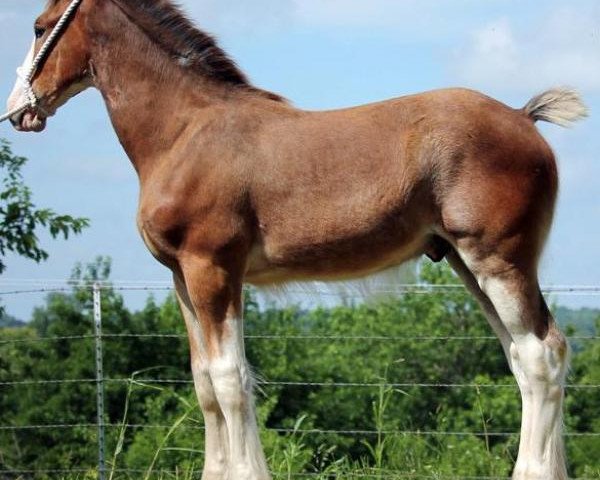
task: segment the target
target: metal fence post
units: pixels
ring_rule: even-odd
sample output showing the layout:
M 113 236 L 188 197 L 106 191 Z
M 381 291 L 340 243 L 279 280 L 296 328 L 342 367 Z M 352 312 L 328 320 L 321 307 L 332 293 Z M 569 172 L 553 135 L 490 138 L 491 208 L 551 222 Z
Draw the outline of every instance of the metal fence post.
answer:
M 105 480 L 105 432 L 104 409 L 104 389 L 103 366 L 102 337 L 102 321 L 101 298 L 101 287 L 99 283 L 94 283 L 93 288 L 93 301 L 94 323 L 96 358 L 96 375 L 97 397 L 97 421 L 98 443 L 98 480 Z

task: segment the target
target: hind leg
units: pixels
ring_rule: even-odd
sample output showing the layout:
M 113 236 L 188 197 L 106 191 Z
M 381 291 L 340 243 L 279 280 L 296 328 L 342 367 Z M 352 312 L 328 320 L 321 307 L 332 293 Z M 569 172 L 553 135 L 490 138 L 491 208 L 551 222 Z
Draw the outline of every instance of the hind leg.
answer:
M 567 478 L 562 432 L 562 408 L 568 360 L 568 347 L 564 337 L 557 327 L 541 294 L 536 280 L 529 279 L 518 274 L 489 277 L 484 285 L 484 290 L 495 305 L 501 318 L 511 334 L 513 340 L 510 349 L 513 371 L 519 384 L 523 399 L 523 412 L 522 427 L 526 432 L 523 437 L 515 472 L 515 479 L 540 480 L 545 479 L 562 480 Z
M 566 480 L 567 476 L 562 435 L 562 408 L 565 379 L 568 361 L 568 348 L 565 338 L 559 330 L 541 294 L 534 268 L 528 268 L 520 262 L 496 255 L 482 256 L 471 249 L 459 249 L 461 256 L 476 280 L 481 290 L 489 300 L 497 316 L 510 338 L 507 349 L 510 365 L 519 386 L 522 397 L 522 415 L 521 440 L 517 462 L 513 475 L 514 480 Z
M 463 282 L 468 290 L 476 299 L 480 305 L 488 322 L 501 342 L 505 355 L 512 371 L 512 364 L 510 352 L 510 348 L 512 341 L 512 337 L 502 322 L 494 306 L 487 295 L 481 289 L 476 278 L 469 269 L 456 250 L 452 249 L 447 252 L 446 258 L 451 267 Z
M 453 269 L 461 279 L 469 291 L 478 301 L 490 325 L 500 340 L 503 349 L 509 366 L 516 378 L 523 379 L 524 375 L 518 364 L 514 364 L 512 356 L 511 349 L 513 342 L 512 336 L 502 321 L 490 299 L 481 288 L 475 276 L 469 269 L 456 250 L 450 250 L 447 255 L 447 260 Z M 531 428 L 531 399 L 529 395 L 522 395 L 522 416 L 520 442 L 518 458 L 525 459 L 527 455 L 526 448 L 529 443 L 529 436 Z M 516 472 L 521 470 L 519 462 L 517 463 Z M 518 381 L 520 386 L 524 381 Z

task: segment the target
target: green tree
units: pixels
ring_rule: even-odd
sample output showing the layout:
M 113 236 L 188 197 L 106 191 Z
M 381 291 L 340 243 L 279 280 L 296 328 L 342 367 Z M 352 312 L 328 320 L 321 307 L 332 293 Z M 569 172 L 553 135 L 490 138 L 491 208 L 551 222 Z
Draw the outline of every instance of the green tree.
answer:
M 32 193 L 29 187 L 25 184 L 22 173 L 22 169 L 26 162 L 26 158 L 14 155 L 7 141 L 0 139 L 0 174 L 2 178 L 0 196 L 0 273 L 4 272 L 5 266 L 3 259 L 9 251 L 29 259 L 39 262 L 47 259 L 48 253 L 42 248 L 38 237 L 40 230 L 47 230 L 52 237 L 56 238 L 61 235 L 66 239 L 72 234 L 78 234 L 89 225 L 88 219 L 58 214 L 49 208 L 37 208 L 32 199 Z
M 317 478 L 380 478 L 381 473 L 397 480 L 411 475 L 433 477 L 508 477 L 516 454 L 520 416 L 520 398 L 501 349 L 471 297 L 463 289 L 437 290 L 435 295 L 408 294 L 387 301 L 305 311 L 297 308 L 264 308 L 248 290 L 246 301 L 247 352 L 259 380 L 257 398 L 261 435 L 270 466 L 282 478 L 301 478 L 299 474 L 327 472 Z M 26 328 L 0 328 L 0 425 L 73 423 L 92 424 L 91 428 L 0 431 L 0 469 L 86 468 L 95 466 L 95 383 L 3 385 L 14 380 L 88 379 L 94 376 L 93 338 L 46 341 L 41 337 L 88 336 L 93 330 L 91 282 L 102 281 L 105 376 L 113 380 L 106 383 L 107 448 L 111 465 L 136 472 L 117 471 L 113 479 L 141 479 L 150 466 L 159 479 L 177 478 L 165 472 L 178 470 L 183 478 L 199 478 L 203 455 L 202 419 L 192 385 L 184 323 L 173 295 L 158 303 L 151 296 L 142 311 L 128 311 L 120 294 L 107 283 L 110 267 L 106 258 L 74 270 L 72 293 L 50 295 Z M 571 383 L 585 384 L 588 388 L 567 390 L 567 431 L 590 434 L 566 437 L 572 476 L 600 479 L 599 395 L 596 387 L 600 382 L 600 344 L 593 340 L 600 329 L 600 321 L 574 355 Z M 433 284 L 456 283 L 448 267 L 425 265 L 420 280 Z M 331 387 L 320 382 L 370 384 Z M 177 383 L 160 383 L 151 379 L 176 379 Z M 272 384 L 279 381 L 313 384 Z M 442 383 L 455 387 L 430 386 Z M 85 477 L 65 476 L 63 480 Z M 38 474 L 27 478 L 45 478 Z
M 573 473 L 578 476 L 593 478 L 600 478 L 600 424 L 600 395 L 594 385 L 600 385 L 600 342 L 587 340 L 573 357 L 570 381 L 590 387 L 568 390 L 566 401 L 569 414 L 566 419 L 567 428 L 574 432 L 585 432 L 592 435 L 571 438 L 567 445 Z M 591 333 L 595 339 L 600 332 L 600 317 L 596 317 L 595 328 Z

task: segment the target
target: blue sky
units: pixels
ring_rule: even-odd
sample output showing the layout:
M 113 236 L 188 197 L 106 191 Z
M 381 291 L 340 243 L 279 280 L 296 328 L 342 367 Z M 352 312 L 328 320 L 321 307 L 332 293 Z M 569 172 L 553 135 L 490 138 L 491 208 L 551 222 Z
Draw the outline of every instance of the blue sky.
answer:
M 541 267 L 543 284 L 600 284 L 600 259 L 597 254 L 600 243 L 600 158 L 600 119 L 594 114 L 600 110 L 600 3 L 596 0 L 451 0 L 185 0 L 181 2 L 200 27 L 218 36 L 222 45 L 257 85 L 281 93 L 300 108 L 325 109 L 353 105 L 446 86 L 469 86 L 519 108 L 535 93 L 556 85 L 570 85 L 581 90 L 593 116 L 569 131 L 550 125 L 540 126 L 559 158 L 562 186 L 555 223 Z M 40 265 L 11 256 L 2 283 L 16 279 L 65 279 L 76 261 L 88 261 L 103 253 L 114 259 L 113 279 L 140 281 L 170 281 L 170 273 L 154 261 L 139 238 L 134 222 L 138 189 L 136 177 L 113 132 L 98 92 L 90 91 L 72 100 L 50 121 L 46 131 L 38 135 L 17 134 L 6 124 L 0 125 L 0 136 L 10 140 L 16 153 L 30 158 L 25 174 L 37 204 L 90 218 L 93 226 L 81 236 L 67 242 L 46 242 L 51 259 Z M 14 69 L 22 62 L 32 37 L 32 22 L 45 3 L 40 0 L 2 0 L 0 7 L 0 89 L 7 97 L 14 82 Z M 33 305 L 42 301 L 38 296 L 22 296 L 5 300 L 10 312 L 26 318 Z M 573 304 L 600 305 L 596 296 L 563 299 Z M 139 306 L 141 295 L 131 300 Z

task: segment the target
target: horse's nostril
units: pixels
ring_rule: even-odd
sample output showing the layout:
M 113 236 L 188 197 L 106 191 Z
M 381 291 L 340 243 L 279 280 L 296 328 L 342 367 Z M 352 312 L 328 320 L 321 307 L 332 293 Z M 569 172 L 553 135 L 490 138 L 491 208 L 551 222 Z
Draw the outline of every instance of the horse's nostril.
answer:
M 9 120 L 13 127 L 19 127 L 21 123 L 21 118 L 23 118 L 19 115 L 18 117 L 16 116 L 11 117 Z
M 18 130 L 21 130 L 23 125 L 23 121 L 26 111 L 22 111 L 22 112 L 16 114 L 10 117 L 9 120 L 13 127 Z

